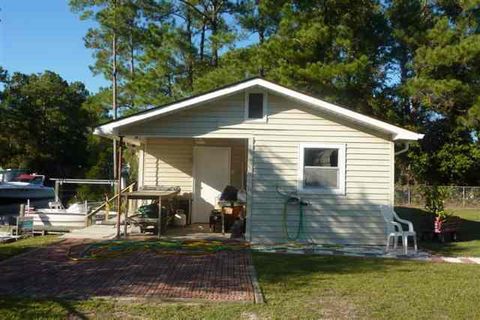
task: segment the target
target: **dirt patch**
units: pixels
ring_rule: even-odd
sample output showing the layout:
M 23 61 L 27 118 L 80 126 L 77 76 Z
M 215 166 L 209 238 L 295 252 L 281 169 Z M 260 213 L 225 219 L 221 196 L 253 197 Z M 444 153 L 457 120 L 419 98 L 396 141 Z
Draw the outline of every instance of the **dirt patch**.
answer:
M 316 299 L 311 301 L 309 304 L 309 308 L 314 308 L 319 311 L 321 319 L 326 319 L 328 320 L 333 319 L 337 320 L 346 319 L 350 320 L 353 319 L 364 319 L 366 318 L 360 308 L 350 301 L 345 297 L 335 293 L 334 290 L 330 292 L 325 292 L 320 296 Z

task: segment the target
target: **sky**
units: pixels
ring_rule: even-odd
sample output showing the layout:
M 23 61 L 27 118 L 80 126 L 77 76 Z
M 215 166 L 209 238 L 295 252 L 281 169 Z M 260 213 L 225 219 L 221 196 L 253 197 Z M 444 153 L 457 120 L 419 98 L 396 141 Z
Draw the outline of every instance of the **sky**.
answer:
M 88 66 L 93 64 L 92 51 L 84 47 L 83 39 L 89 27 L 93 27 L 93 22 L 87 21 L 81 21 L 77 15 L 71 12 L 68 6 L 68 0 L 0 0 L 0 64 L 11 73 L 18 71 L 24 73 L 37 73 L 49 70 L 57 73 L 69 82 L 82 81 L 90 92 L 97 92 L 100 87 L 106 87 L 110 84 L 101 75 L 94 77 Z

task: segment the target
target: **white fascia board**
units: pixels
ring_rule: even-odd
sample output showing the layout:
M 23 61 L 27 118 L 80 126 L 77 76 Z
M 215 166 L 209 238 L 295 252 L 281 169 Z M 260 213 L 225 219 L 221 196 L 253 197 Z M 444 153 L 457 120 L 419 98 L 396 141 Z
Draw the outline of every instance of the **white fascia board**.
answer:
M 115 135 L 119 127 L 127 126 L 134 123 L 138 123 L 155 117 L 164 116 L 180 110 L 200 104 L 239 92 L 255 86 L 259 86 L 300 101 L 322 110 L 327 111 L 352 121 L 392 134 L 392 140 L 418 140 L 422 139 L 424 135 L 413 132 L 361 114 L 350 110 L 284 87 L 262 79 L 254 79 L 189 99 L 158 109 L 136 115 L 97 127 L 94 131 L 95 135 L 108 136 Z

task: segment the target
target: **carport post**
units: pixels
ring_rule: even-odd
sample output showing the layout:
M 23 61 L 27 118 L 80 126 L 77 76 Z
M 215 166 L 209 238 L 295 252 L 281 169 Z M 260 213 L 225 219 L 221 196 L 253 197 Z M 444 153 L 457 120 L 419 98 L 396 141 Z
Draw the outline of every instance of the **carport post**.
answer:
M 120 231 L 121 212 L 122 198 L 121 200 L 122 195 L 121 178 L 122 159 L 123 147 L 123 137 L 121 136 L 120 135 L 119 140 L 118 157 L 117 162 L 118 160 L 117 173 L 117 228 L 116 237 L 120 239 L 120 235 L 121 229 Z
M 158 229 L 157 233 L 158 235 L 159 240 L 161 236 L 162 216 L 162 206 L 161 202 L 162 202 L 161 196 L 159 196 L 158 201 L 159 212 L 158 219 L 158 225 L 157 227 Z
M 127 225 L 128 213 L 128 209 L 129 203 L 128 194 L 127 194 L 125 203 L 126 203 L 125 213 L 124 224 L 124 237 L 127 238 Z M 121 187 L 120 188 L 121 190 Z

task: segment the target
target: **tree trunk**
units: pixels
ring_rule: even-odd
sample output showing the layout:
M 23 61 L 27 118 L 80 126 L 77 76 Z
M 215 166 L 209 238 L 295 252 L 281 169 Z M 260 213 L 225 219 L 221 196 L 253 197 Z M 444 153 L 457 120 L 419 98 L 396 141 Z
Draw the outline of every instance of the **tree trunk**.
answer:
M 112 40 L 112 105 L 113 119 L 117 119 L 117 45 L 116 41 L 117 41 L 115 30 L 114 29 Z M 117 150 L 117 146 L 115 138 L 113 141 L 113 171 L 114 179 L 118 178 L 117 177 Z
M 206 19 L 202 19 L 201 37 L 200 42 L 200 61 L 203 61 L 204 59 L 204 48 L 205 42 L 206 24 Z
M 187 8 L 186 21 L 187 38 L 189 46 L 189 50 L 187 54 L 187 78 L 189 89 L 191 92 L 193 89 L 193 82 L 194 74 L 193 76 L 194 61 L 194 57 L 192 51 L 193 45 L 192 41 L 193 35 L 191 24 L 192 24 L 192 19 L 189 8 Z
M 130 82 L 132 82 L 135 78 L 135 49 L 134 42 L 133 31 L 132 29 L 129 36 L 130 62 Z M 132 89 L 131 91 L 130 89 L 130 107 L 134 109 L 135 103 L 135 94 Z M 133 24 L 132 22 L 131 28 L 133 29 Z
M 212 58 L 211 62 L 212 66 L 216 67 L 218 64 L 218 43 L 215 37 L 217 35 L 218 31 L 217 21 L 215 20 L 213 21 L 212 22 L 212 38 L 213 36 L 212 45 Z
M 212 5 L 213 7 L 210 19 L 212 35 L 212 57 L 211 64 L 216 67 L 218 64 L 218 40 L 215 38 L 218 33 L 218 13 L 217 13 L 219 5 L 214 1 L 213 0 Z

